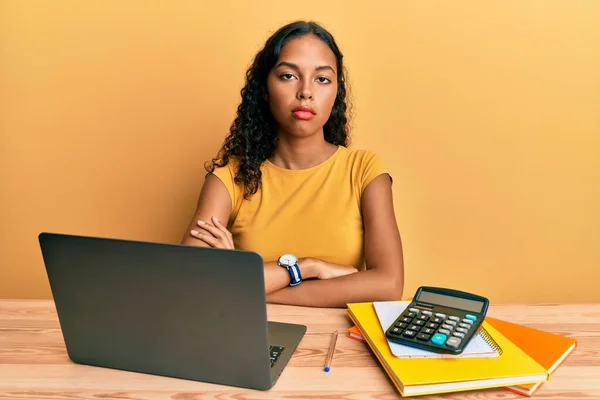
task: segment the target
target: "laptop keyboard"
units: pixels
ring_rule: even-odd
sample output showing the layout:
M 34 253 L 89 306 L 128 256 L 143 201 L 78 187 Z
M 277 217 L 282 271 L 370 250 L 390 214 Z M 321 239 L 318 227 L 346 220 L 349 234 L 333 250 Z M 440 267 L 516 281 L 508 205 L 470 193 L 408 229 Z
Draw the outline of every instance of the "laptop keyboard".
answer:
M 284 347 L 280 346 L 269 345 L 270 361 L 270 366 L 273 367 L 273 366 L 277 360 L 284 349 Z

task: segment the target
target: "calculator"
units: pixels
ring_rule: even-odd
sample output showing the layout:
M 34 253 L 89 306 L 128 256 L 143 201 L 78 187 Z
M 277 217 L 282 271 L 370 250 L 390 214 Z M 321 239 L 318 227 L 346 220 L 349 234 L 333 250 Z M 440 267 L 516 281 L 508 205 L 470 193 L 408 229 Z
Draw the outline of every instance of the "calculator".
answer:
M 466 292 L 445 288 L 422 286 L 417 290 L 412 302 L 408 306 L 385 332 L 387 339 L 396 343 L 439 353 L 461 354 L 465 347 L 478 331 L 485 317 L 489 303 L 488 298 Z

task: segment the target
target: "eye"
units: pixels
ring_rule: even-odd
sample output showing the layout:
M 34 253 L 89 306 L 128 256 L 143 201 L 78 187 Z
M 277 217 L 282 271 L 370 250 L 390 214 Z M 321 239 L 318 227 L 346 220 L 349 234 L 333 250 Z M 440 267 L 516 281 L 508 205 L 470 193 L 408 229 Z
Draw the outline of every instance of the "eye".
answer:
M 325 77 L 318 77 L 317 80 L 319 83 L 331 83 L 331 80 L 329 78 Z
M 284 73 L 279 76 L 280 79 L 285 80 L 290 80 L 294 78 L 295 78 L 293 74 L 288 73 Z

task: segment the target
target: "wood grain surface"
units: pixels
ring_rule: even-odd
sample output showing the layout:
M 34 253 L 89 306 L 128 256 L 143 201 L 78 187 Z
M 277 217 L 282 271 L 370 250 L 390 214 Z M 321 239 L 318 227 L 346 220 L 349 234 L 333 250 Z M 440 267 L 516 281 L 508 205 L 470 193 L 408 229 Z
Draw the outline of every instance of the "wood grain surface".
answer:
M 35 399 L 102 400 L 106 399 L 139 400 L 169 399 L 173 400 L 226 399 L 244 400 L 249 399 L 395 399 L 400 397 L 367 345 L 347 337 L 346 329 L 352 325 L 344 309 L 326 309 L 268 305 L 269 320 L 307 324 L 308 331 L 274 388 L 266 392 L 75 364 L 68 358 L 53 302 L 41 300 L 0 300 L 0 399 Z M 575 338 L 579 341 L 576 350 L 535 395 L 539 399 L 600 399 L 600 304 L 507 304 L 490 306 L 488 315 Z M 521 396 L 503 389 L 484 390 L 417 397 L 417 399 L 460 399 L 475 400 L 498 399 L 526 399 Z M 340 332 L 331 371 L 327 373 L 322 372 L 332 333 L 336 329 Z

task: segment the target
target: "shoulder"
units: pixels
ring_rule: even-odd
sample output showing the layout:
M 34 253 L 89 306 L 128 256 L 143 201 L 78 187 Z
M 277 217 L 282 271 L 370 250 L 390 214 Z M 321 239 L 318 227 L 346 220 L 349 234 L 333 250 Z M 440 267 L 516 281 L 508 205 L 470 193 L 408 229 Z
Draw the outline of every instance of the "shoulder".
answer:
M 220 166 L 215 166 L 213 173 L 217 175 L 227 174 L 235 176 L 235 175 L 239 169 L 239 162 L 238 160 L 234 158 L 230 158 L 227 164 L 223 166 L 219 167 Z
M 367 173 L 372 170 L 383 171 L 387 172 L 387 168 L 382 158 L 377 154 L 371 150 L 359 149 L 354 149 L 344 148 L 341 155 L 353 173 L 358 173 L 362 174 Z
M 235 178 L 239 171 L 240 165 L 240 161 L 234 158 L 230 158 L 226 164 L 222 166 L 216 166 L 211 173 L 221 180 L 229 189 L 233 190 L 237 190 L 240 185 L 235 182 Z
M 371 150 L 361 149 L 354 149 L 344 148 L 341 155 L 347 164 L 347 168 L 351 173 L 353 181 L 361 193 L 371 181 L 378 176 L 384 174 L 389 174 L 389 170 L 381 157 Z
M 375 162 L 382 162 L 381 157 L 374 152 L 370 150 L 362 149 L 356 149 L 344 148 L 342 155 L 346 158 L 349 164 L 360 166 L 365 166 L 371 164 Z
M 237 206 L 243 198 L 243 186 L 235 182 L 235 176 L 237 175 L 239 168 L 239 162 L 235 159 L 229 159 L 227 164 L 220 167 L 216 167 L 212 173 L 215 176 L 222 182 L 231 198 L 232 204 L 232 209 L 235 210 L 238 208 Z

